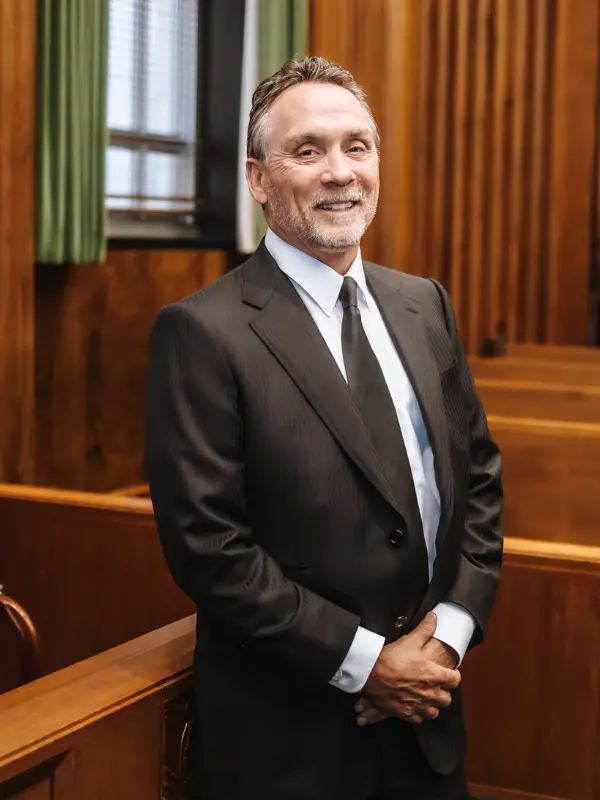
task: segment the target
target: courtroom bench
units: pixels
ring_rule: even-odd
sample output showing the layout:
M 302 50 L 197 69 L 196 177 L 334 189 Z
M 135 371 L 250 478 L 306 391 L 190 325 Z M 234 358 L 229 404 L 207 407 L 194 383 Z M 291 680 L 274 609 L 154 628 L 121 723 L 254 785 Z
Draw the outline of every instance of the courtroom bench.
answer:
M 0 797 L 15 800 L 87 800 L 107 796 L 114 800 L 155 800 L 159 798 L 184 798 L 187 793 L 188 772 L 184 758 L 189 716 L 190 675 L 195 641 L 195 616 L 191 616 L 0 696 Z
M 600 387 L 600 365 L 567 360 L 557 361 L 551 359 L 499 357 L 490 358 L 480 357 L 469 357 L 469 365 L 473 376 L 476 382 L 482 379 L 495 380 L 554 384 L 576 386 L 589 386 Z
M 167 568 L 157 534 L 151 502 L 145 499 L 0 484 L 0 553 L 0 580 L 6 593 L 16 599 L 31 616 L 39 637 L 41 672 L 47 674 L 194 613 L 196 607 L 175 584 Z M 16 684 L 10 659 L 0 659 L 0 689 Z
M 491 432 L 500 447 L 503 459 L 503 479 L 505 494 L 505 507 L 503 517 L 503 528 L 505 535 L 518 538 L 596 546 L 600 544 L 600 425 L 558 421 L 490 416 L 488 420 Z
M 557 361 L 561 362 L 571 362 L 586 363 L 593 365 L 600 366 L 600 347 L 523 343 L 507 343 L 505 356 L 514 358 Z
M 505 543 L 504 569 L 498 599 L 483 645 L 468 653 L 461 668 L 469 746 L 468 771 L 473 796 L 517 800 L 597 800 L 600 751 L 600 671 L 600 617 L 598 605 L 600 582 L 600 548 L 508 539 Z M 156 800 L 157 796 L 185 798 L 186 764 L 179 754 L 185 750 L 191 668 L 194 643 L 194 617 L 189 618 L 0 696 L 0 796 L 18 800 L 67 800 L 110 796 L 111 800 Z M 248 787 L 251 799 L 260 797 L 259 787 Z M 171 784 L 160 790 L 160 776 Z
M 582 422 L 600 423 L 600 386 L 574 385 L 567 383 L 557 383 L 491 378 L 476 378 L 476 386 L 487 415 Z

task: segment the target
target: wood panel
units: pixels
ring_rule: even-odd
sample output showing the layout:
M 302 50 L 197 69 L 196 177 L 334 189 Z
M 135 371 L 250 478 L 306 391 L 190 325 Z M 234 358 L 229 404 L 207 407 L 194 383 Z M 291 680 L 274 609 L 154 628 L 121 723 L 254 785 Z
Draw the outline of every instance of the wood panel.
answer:
M 0 361 L 0 481 L 24 481 L 32 479 L 32 447 L 34 343 L 33 278 L 34 205 L 33 199 L 35 83 L 35 48 L 36 0 L 3 0 L 0 4 Z
M 538 383 L 531 381 L 512 382 L 490 379 L 479 379 L 477 383 L 477 389 L 484 408 L 487 414 L 502 417 L 517 417 L 559 421 L 583 422 L 600 424 L 600 386 L 579 386 L 566 384 Z
M 228 254 L 220 252 L 190 251 L 111 251 L 104 265 L 39 265 L 36 272 L 36 398 L 35 485 L 103 492 L 145 481 L 144 448 L 145 393 L 148 339 L 155 315 L 161 307 L 194 292 L 223 274 L 230 265 Z
M 600 386 L 600 366 L 591 361 L 587 362 L 574 359 L 562 361 L 556 361 L 552 359 L 522 358 L 478 358 L 474 357 L 469 359 L 469 364 L 472 374 L 476 381 L 483 379 L 490 379 L 506 381 L 533 382 L 545 384 L 560 384 L 568 386 Z
M 382 134 L 382 181 L 379 213 L 364 242 L 364 255 L 388 266 L 441 280 L 450 289 L 462 335 L 469 353 L 479 353 L 489 340 L 583 344 L 591 341 L 590 261 L 595 224 L 593 206 L 597 127 L 598 5 L 596 0 L 481 0 L 391 0 L 366 5 L 358 0 L 311 0 L 311 52 L 329 57 L 350 69 L 372 98 Z M 379 58 L 372 58 L 373 37 L 378 37 Z
M 509 800 L 594 800 L 599 796 L 600 716 L 600 549 L 569 547 L 507 539 L 503 573 L 497 602 L 484 644 L 466 656 L 462 669 L 469 748 L 468 771 L 473 796 Z
M 77 798 L 109 797 L 113 800 L 155 800 L 160 797 L 182 800 L 187 796 L 187 768 L 179 758 L 180 747 L 185 744 L 186 707 L 189 701 L 190 675 L 195 639 L 195 617 L 191 616 L 0 697 L 0 797 L 22 800 L 73 800 Z
M 503 529 L 506 535 L 519 538 L 600 546 L 600 505 L 597 498 L 600 469 L 600 425 L 559 421 L 514 419 L 489 416 L 489 425 L 503 455 L 503 479 L 505 494 Z
M 6 593 L 16 598 L 31 616 L 39 637 L 42 674 L 50 673 L 192 613 L 196 608 L 174 583 L 167 568 L 159 542 L 150 501 L 142 498 L 130 498 L 0 484 L 0 550 L 1 554 L 0 579 Z M 0 662 L 0 690 L 15 685 L 15 658 L 4 657 Z

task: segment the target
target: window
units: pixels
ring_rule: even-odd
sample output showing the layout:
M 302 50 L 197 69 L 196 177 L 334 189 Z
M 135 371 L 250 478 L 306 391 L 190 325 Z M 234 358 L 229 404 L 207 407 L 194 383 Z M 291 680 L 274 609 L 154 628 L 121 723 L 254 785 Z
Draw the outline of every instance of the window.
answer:
M 115 227 L 131 221 L 151 221 L 155 229 L 158 223 L 175 223 L 179 228 L 194 226 L 199 210 L 198 140 L 199 8 L 200 0 L 110 0 L 109 21 L 108 110 L 109 143 L 106 164 L 106 203 L 113 233 Z

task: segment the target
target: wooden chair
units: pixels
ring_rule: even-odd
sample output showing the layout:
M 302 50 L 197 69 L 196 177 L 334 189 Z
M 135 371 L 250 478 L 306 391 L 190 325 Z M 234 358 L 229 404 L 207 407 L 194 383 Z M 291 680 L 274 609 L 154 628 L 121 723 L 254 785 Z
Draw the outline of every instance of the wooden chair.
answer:
M 40 663 L 38 635 L 32 619 L 22 606 L 14 599 L 3 593 L 3 587 L 0 585 L 0 607 L 19 634 L 21 646 L 21 658 L 17 685 L 19 686 L 34 680 L 40 676 Z

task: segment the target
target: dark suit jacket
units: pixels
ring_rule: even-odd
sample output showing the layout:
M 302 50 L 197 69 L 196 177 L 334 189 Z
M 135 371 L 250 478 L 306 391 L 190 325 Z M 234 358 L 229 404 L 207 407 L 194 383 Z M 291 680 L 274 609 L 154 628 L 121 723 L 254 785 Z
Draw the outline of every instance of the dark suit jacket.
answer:
M 247 263 L 198 293 L 160 311 L 152 333 L 149 372 L 147 456 L 152 499 L 165 556 L 176 581 L 198 605 L 198 642 L 195 667 L 196 735 L 194 756 L 197 791 L 207 800 L 306 798 L 360 800 L 371 763 L 373 731 L 355 726 L 354 697 L 328 684 L 347 654 L 359 623 L 391 640 L 399 635 L 393 624 L 400 615 L 410 615 L 408 630 L 440 601 L 453 601 L 467 608 L 478 623 L 473 645 L 481 639 L 493 605 L 500 569 L 502 548 L 499 520 L 502 501 L 500 453 L 492 439 L 459 340 L 449 299 L 440 284 L 366 263 L 365 273 L 417 394 L 432 443 L 442 507 L 434 575 L 426 593 L 407 604 L 398 584 L 403 536 L 416 535 L 408 528 L 402 504 L 388 483 L 339 369 L 292 284 L 276 265 L 263 243 Z M 448 710 L 416 729 L 420 744 L 432 768 L 441 773 L 450 773 L 465 754 L 459 692 Z M 401 722 L 383 723 L 391 738 Z

